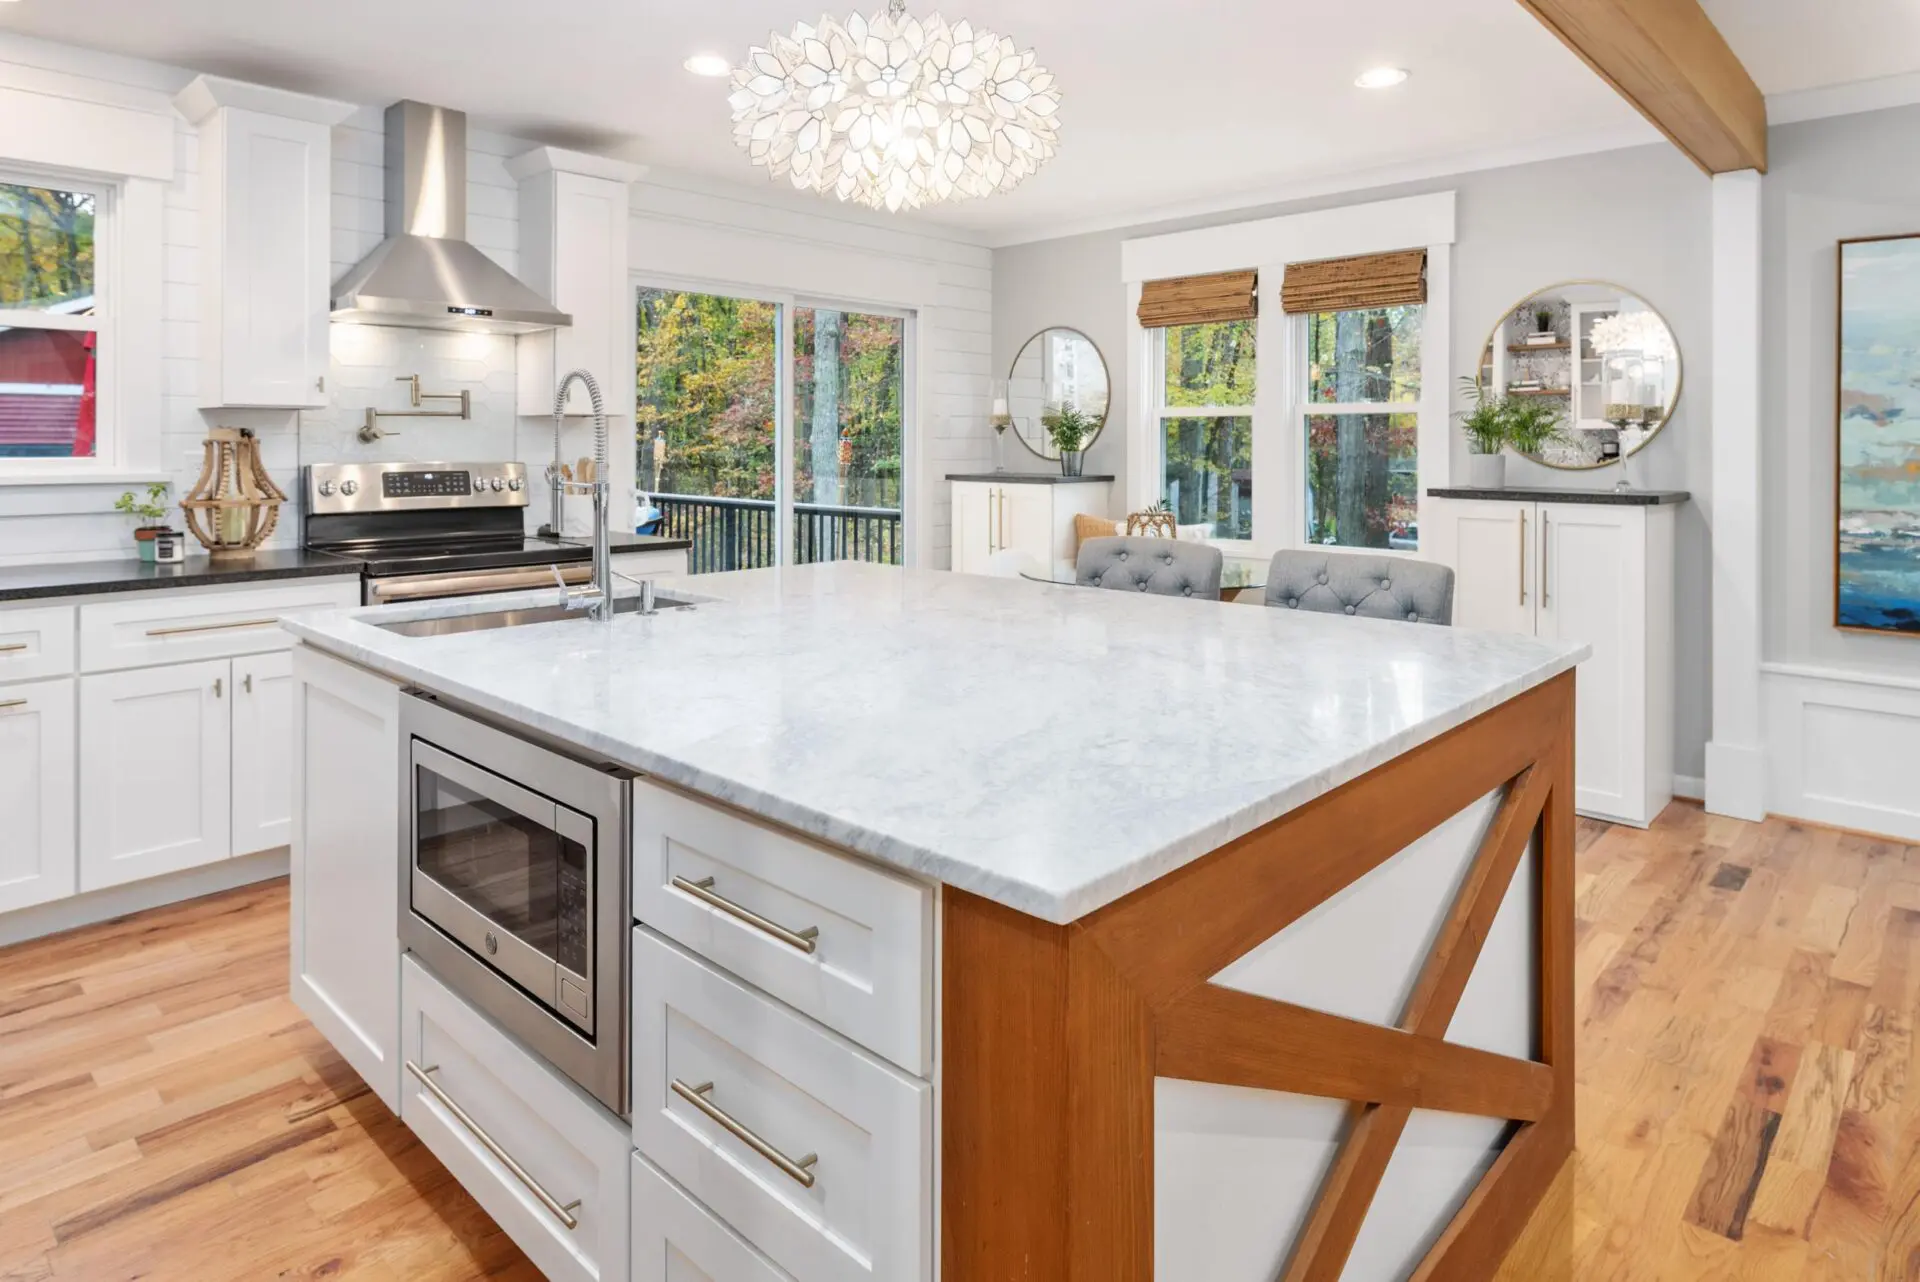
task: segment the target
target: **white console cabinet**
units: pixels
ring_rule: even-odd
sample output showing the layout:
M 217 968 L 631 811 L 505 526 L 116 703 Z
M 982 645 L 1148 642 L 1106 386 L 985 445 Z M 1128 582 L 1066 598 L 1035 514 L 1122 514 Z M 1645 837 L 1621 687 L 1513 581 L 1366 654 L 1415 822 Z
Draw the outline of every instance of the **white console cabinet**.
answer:
M 987 573 L 1000 552 L 1018 552 L 1024 569 L 1038 573 L 1070 573 L 1077 549 L 1073 518 L 1079 514 L 1107 516 L 1112 482 L 1101 480 L 1021 477 L 1011 473 L 1005 478 L 954 479 L 952 483 L 952 569 L 962 573 Z
M 1532 500 L 1430 498 L 1425 512 L 1427 555 L 1456 569 L 1454 625 L 1587 642 L 1593 653 L 1576 671 L 1576 809 L 1597 818 L 1646 827 L 1672 799 L 1674 716 L 1674 502 L 1553 502 Z

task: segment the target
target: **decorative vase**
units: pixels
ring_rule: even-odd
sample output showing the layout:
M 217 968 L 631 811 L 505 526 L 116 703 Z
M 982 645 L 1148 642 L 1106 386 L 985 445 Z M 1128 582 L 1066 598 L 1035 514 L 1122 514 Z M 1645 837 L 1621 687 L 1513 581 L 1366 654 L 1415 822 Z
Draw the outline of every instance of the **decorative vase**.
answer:
M 1073 451 L 1061 451 L 1060 460 L 1063 476 L 1078 477 L 1083 475 L 1084 459 L 1084 451 L 1075 450 Z
M 260 460 L 257 439 L 249 429 L 212 428 L 204 444 L 203 469 L 190 494 L 182 503 L 188 527 L 214 558 L 248 557 L 273 533 L 285 495 L 268 476 Z
M 1501 453 L 1484 454 L 1475 452 L 1468 455 L 1468 481 L 1471 488 L 1486 489 L 1499 489 L 1505 487 L 1505 456 Z

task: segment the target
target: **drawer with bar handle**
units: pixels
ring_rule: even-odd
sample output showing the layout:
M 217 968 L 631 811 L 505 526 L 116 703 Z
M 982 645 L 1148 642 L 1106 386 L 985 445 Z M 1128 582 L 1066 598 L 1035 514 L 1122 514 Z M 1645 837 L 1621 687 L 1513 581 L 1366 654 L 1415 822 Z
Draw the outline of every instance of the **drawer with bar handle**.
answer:
M 401 959 L 401 1118 L 546 1276 L 559 1282 L 619 1282 L 629 1275 L 630 1138 L 615 1118 L 438 981 L 410 955 Z
M 793 1282 L 793 1276 L 777 1266 L 639 1154 L 634 1155 L 632 1175 L 632 1257 L 631 1282 Z M 689 1274 L 685 1267 L 689 1262 L 697 1272 Z
M 289 648 L 293 638 L 278 626 L 280 616 L 306 611 L 359 605 L 360 580 L 353 578 L 235 588 L 183 589 L 129 594 L 129 599 L 93 602 L 79 606 L 79 654 L 81 671 L 94 672 L 189 661 Z
M 931 1071 L 930 986 L 933 895 L 930 887 L 663 787 L 640 780 L 634 789 L 634 916 L 638 920 L 918 1076 Z
M 76 614 L 73 606 L 40 606 L 0 611 L 0 683 L 70 675 L 76 670 Z
M 923 1282 L 932 1275 L 932 1089 L 642 927 L 635 930 L 632 1135 L 639 1152 L 798 1282 Z

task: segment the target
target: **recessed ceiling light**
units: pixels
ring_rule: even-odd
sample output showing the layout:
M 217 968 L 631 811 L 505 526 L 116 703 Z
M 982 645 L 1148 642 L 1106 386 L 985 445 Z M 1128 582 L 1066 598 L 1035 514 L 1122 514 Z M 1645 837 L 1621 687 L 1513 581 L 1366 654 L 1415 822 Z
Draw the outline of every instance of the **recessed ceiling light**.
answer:
M 1358 87 L 1369 89 L 1382 89 L 1397 86 L 1408 80 L 1410 74 L 1406 69 L 1394 67 L 1381 67 L 1366 71 L 1356 78 L 1355 83 Z
M 732 69 L 729 60 L 721 55 L 709 53 L 698 53 L 686 58 L 683 64 L 686 69 L 694 74 L 709 77 L 720 77 L 728 75 Z

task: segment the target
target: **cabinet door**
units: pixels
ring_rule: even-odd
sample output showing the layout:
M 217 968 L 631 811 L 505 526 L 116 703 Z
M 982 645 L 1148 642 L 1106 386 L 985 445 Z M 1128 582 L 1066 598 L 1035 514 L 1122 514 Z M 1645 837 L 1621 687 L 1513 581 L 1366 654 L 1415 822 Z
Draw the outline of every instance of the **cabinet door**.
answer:
M 1583 812 L 1644 825 L 1647 821 L 1644 758 L 1646 747 L 1645 683 L 1646 633 L 1644 514 L 1637 509 L 1589 505 L 1540 505 L 1539 635 L 1589 644 L 1593 654 L 1578 667 L 1576 682 L 1576 808 Z
M 1460 627 L 1529 634 L 1535 632 L 1534 539 L 1538 524 L 1534 504 L 1445 500 L 1429 505 L 1438 509 L 1436 532 L 1440 537 L 1436 555 L 1456 571 L 1453 624 Z
M 75 681 L 71 678 L 0 687 L 0 820 L 6 831 L 0 843 L 0 913 L 69 896 L 76 890 L 75 799 Z
M 952 569 L 962 573 L 984 573 L 988 561 L 996 547 L 991 517 L 998 511 L 995 487 L 980 483 L 955 483 L 952 488 Z
M 1013 484 L 998 487 L 998 546 L 1018 551 L 1029 564 L 1022 567 L 1034 572 L 1049 572 L 1055 567 L 1056 555 L 1053 496 L 1049 485 Z
M 401 870 L 399 704 L 397 686 L 354 666 L 303 647 L 294 652 L 290 710 L 292 754 L 291 915 L 292 990 L 295 1002 L 391 1111 L 400 1108 L 399 1025 L 400 978 L 397 921 Z
M 232 853 L 237 856 L 286 845 L 290 841 L 293 785 L 292 660 L 287 651 L 241 657 L 233 660 L 232 749 Z
M 231 664 L 227 659 L 83 676 L 80 688 L 80 890 L 89 891 L 225 859 L 230 854 L 230 726 Z

